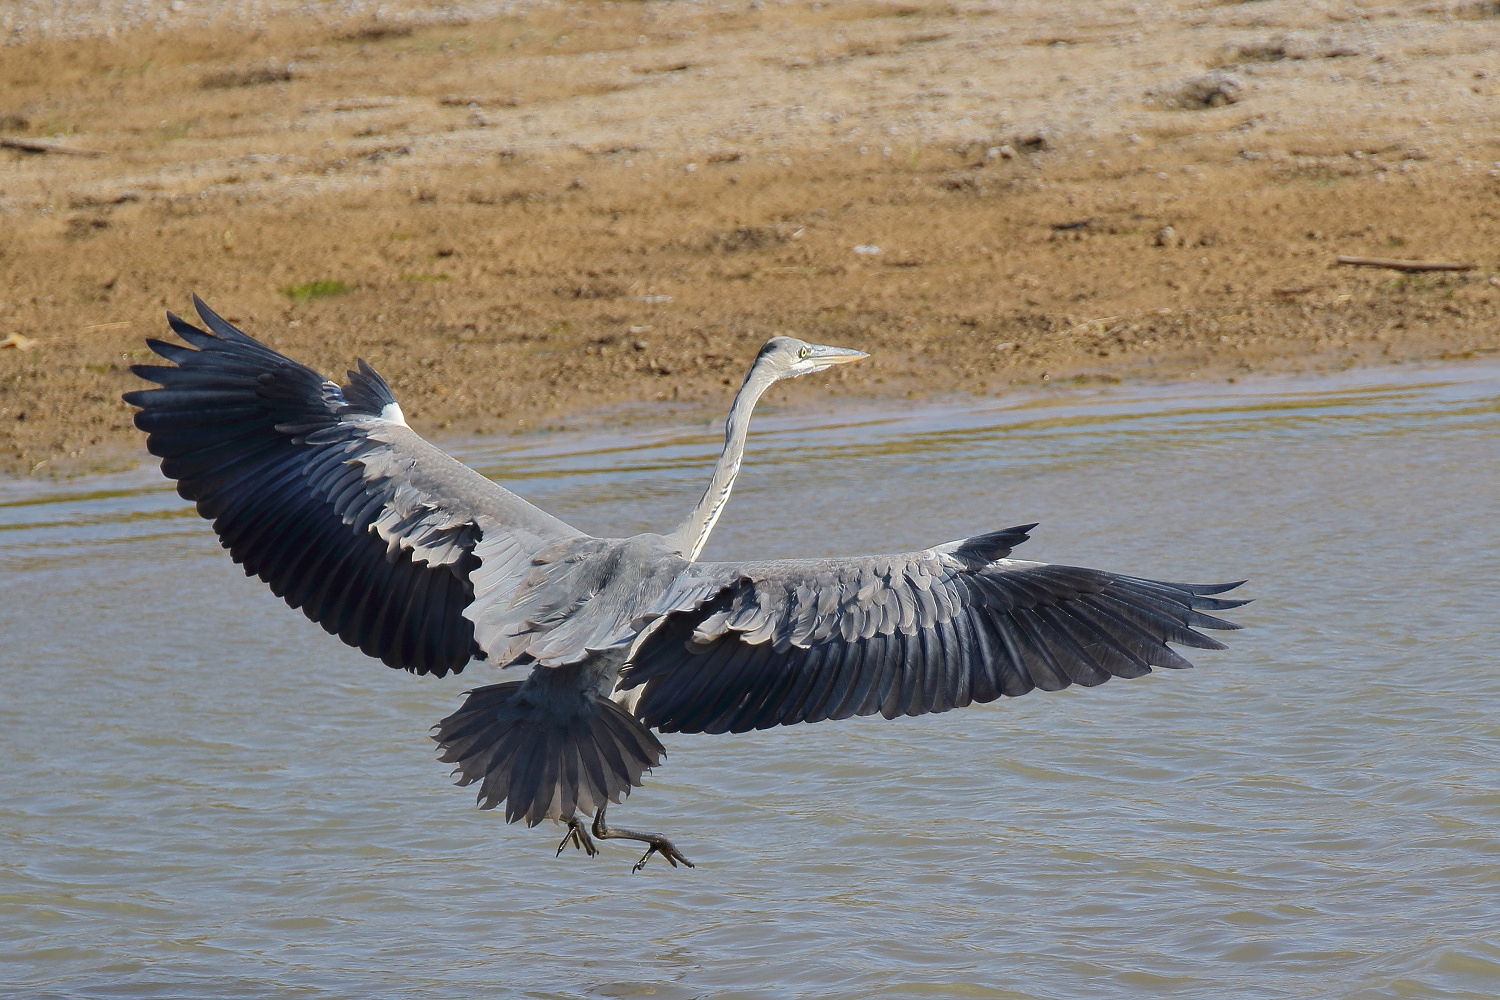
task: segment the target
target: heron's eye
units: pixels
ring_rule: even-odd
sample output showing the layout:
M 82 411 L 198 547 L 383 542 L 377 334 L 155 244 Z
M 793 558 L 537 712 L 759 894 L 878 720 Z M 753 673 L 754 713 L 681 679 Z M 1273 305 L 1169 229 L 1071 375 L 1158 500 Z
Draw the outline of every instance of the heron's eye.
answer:
M 811 348 L 807 346 L 804 346 L 799 349 L 798 354 L 798 359 L 806 359 L 811 353 Z

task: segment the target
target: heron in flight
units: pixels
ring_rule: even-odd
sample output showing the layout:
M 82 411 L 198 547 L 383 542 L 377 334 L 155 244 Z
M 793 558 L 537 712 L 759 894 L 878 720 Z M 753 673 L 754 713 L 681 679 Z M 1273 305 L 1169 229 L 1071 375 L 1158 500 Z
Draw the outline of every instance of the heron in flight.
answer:
M 504 807 L 507 822 L 557 820 L 568 828 L 560 845 L 596 855 L 595 839 L 624 838 L 647 844 L 636 871 L 655 853 L 674 865 L 693 866 L 666 836 L 609 826 L 605 813 L 664 758 L 656 733 L 732 733 L 879 713 L 887 719 L 938 712 L 1012 696 L 1191 666 L 1169 643 L 1206 649 L 1225 647 L 1199 630 L 1239 627 L 1210 613 L 1246 603 L 1217 596 L 1239 584 L 1182 584 L 1010 558 L 1034 525 L 1016 526 L 901 554 L 703 562 L 698 558 L 734 487 L 754 404 L 773 383 L 866 358 L 863 352 L 775 336 L 760 349 L 730 407 L 721 454 L 700 501 L 678 526 L 666 533 L 604 539 L 581 532 L 450 457 L 411 430 L 386 381 L 362 360 L 341 386 L 242 332 L 194 297 L 205 330 L 167 314 L 182 343 L 147 341 L 167 365 L 136 365 L 131 371 L 158 387 L 126 393 L 150 450 L 244 570 L 340 639 L 395 668 L 442 677 L 477 661 L 519 669 L 524 678 L 479 687 L 433 729 L 460 785 L 477 785 L 480 808 Z

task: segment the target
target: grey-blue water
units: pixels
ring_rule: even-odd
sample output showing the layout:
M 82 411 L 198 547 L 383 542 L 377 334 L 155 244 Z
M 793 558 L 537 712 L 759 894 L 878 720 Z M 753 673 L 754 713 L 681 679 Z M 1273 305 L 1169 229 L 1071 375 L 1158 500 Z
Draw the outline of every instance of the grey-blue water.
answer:
M 906 549 L 1019 522 L 1043 521 L 1020 556 L 1195 581 L 1251 578 L 1228 652 L 1194 654 L 1201 667 L 894 723 L 872 718 L 737 737 L 668 737 L 669 760 L 611 819 L 669 833 L 699 868 L 630 873 L 634 845 L 605 844 L 601 857 L 552 856 L 559 830 L 509 827 L 449 784 L 425 731 L 489 670 L 440 682 L 391 671 L 345 648 L 238 573 L 201 523 L 151 470 L 64 483 L 0 483 L 0 994 L 45 997 L 559 997 L 1492 998 L 1500 993 L 1500 614 L 1500 365 L 1482 363 L 1223 385 L 1069 391 L 941 409 L 759 420 L 738 492 L 707 555 L 716 558 Z M 563 434 L 475 444 L 462 457 L 585 530 L 613 534 L 670 526 L 696 499 L 719 438 L 710 427 L 631 429 L 622 441 Z

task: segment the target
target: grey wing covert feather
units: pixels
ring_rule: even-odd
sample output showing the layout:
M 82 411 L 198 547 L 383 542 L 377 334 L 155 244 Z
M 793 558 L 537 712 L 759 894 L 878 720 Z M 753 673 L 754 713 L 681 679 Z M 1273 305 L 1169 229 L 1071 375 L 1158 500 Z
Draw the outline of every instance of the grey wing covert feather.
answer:
M 1034 524 L 904 554 L 822 560 L 800 559 L 737 563 L 691 563 L 683 575 L 718 584 L 711 597 L 691 606 L 663 607 L 636 645 L 622 676 L 622 688 L 642 688 L 634 711 L 643 722 L 664 732 L 733 732 L 879 713 L 887 718 L 937 712 L 1009 696 L 1145 674 L 1154 666 L 1177 668 L 1192 666 L 1167 643 L 1217 650 L 1223 644 L 1195 630 L 1239 628 L 1204 611 L 1232 608 L 1247 602 L 1212 597 L 1238 586 L 1166 583 L 1090 569 L 1005 559 Z
M 193 500 L 237 562 L 327 631 L 394 667 L 438 675 L 461 670 L 478 651 L 468 611 L 475 599 L 506 600 L 539 547 L 581 534 L 438 450 L 408 428 L 385 381 L 363 361 L 342 387 L 255 340 L 193 298 L 207 331 L 168 314 L 172 328 L 189 346 L 153 340 L 148 345 L 170 365 L 134 365 L 132 372 L 160 387 L 125 394 L 151 450 L 184 498 Z

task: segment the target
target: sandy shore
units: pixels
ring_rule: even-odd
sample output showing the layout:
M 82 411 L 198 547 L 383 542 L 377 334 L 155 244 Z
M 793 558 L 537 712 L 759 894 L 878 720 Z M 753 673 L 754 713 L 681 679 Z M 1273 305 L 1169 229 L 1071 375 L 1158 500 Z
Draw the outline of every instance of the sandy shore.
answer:
M 193 291 L 270 343 L 333 374 L 363 355 L 391 379 L 412 422 L 435 437 L 617 419 L 625 402 L 667 402 L 686 415 L 720 413 L 755 347 L 773 331 L 871 351 L 873 359 L 818 384 L 787 387 L 792 406 L 834 393 L 888 398 L 1000 391 L 1036 380 L 1207 377 L 1490 353 L 1500 349 L 1500 12 L 1495 2 L 1012 2 L 377 4 L 21 2 L 0 15 L 0 344 L 0 469 L 39 475 L 109 467 L 144 457 L 120 396 L 168 308 L 187 313 Z M 1414 272 L 1336 264 L 1339 254 L 1456 263 L 1470 270 Z

